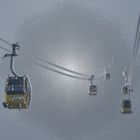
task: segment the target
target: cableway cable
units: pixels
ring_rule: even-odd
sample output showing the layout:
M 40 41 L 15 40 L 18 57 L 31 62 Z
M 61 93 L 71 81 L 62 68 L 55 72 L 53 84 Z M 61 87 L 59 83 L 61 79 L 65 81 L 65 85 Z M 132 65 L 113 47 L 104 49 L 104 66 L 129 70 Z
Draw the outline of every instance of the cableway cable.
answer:
M 88 78 L 80 77 L 68 74 L 61 72 L 52 68 L 46 66 L 38 63 L 36 62 L 35 64 L 43 68 L 56 73 L 66 76 L 72 78 L 80 80 L 84 80 L 88 81 L 90 79 Z

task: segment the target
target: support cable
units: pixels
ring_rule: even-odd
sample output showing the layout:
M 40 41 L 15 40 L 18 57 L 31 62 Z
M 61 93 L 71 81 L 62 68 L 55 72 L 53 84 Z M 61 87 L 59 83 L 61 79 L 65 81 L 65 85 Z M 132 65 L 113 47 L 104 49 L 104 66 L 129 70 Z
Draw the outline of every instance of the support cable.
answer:
M 63 67 L 55 64 L 49 61 L 43 59 L 39 57 L 37 57 L 37 60 L 39 60 L 48 64 L 55 67 L 66 71 L 74 74 L 86 77 L 89 77 L 90 75 L 80 73 L 69 69 Z
M 35 56 L 35 59 L 39 60 L 45 63 L 60 69 L 71 73 L 79 76 L 76 76 L 62 72 L 49 67 L 35 62 L 35 64 L 37 64 L 39 66 L 47 69 L 57 73 L 62 74 L 69 77 L 83 80 L 88 80 L 92 79 L 90 78 L 91 76 L 86 74 L 80 73 L 66 68 L 55 64 L 47 60 L 44 60 L 44 59 L 37 56 Z M 108 70 L 109 70 L 112 65 L 114 61 L 113 57 L 112 56 L 112 60 L 111 64 L 108 65 L 103 72 L 96 75 L 94 75 L 94 80 L 96 80 L 104 76 Z M 11 63 L 10 65 L 11 71 L 16 77 L 17 75 L 14 69 L 14 63 L 13 56 L 9 54 L 4 55 L 7 57 L 7 56 L 11 56 Z M 0 39 L 0 40 L 8 45 L 12 46 L 15 45 L 17 46 L 15 47 L 19 47 L 18 42 L 16 44 L 12 44 L 5 40 L 1 38 Z M 4 47 L 0 47 L 2 49 L 8 52 L 9 52 L 9 49 L 5 49 Z M 17 53 L 16 52 L 16 49 L 13 48 L 13 54 Z M 21 51 L 23 51 L 22 49 Z
M 36 62 L 35 64 L 43 68 L 56 73 L 66 76 L 72 78 L 80 80 L 84 80 L 88 81 L 90 79 L 88 78 L 80 77 L 68 74 L 67 74 L 63 72 L 61 72 L 52 68 L 46 66 L 38 63 Z
M 134 47 L 131 59 L 129 72 L 128 75 L 128 81 L 131 86 L 131 84 L 133 79 L 135 67 L 136 60 L 138 52 L 140 39 L 140 14 L 139 16 L 138 23 L 136 33 L 134 45 Z

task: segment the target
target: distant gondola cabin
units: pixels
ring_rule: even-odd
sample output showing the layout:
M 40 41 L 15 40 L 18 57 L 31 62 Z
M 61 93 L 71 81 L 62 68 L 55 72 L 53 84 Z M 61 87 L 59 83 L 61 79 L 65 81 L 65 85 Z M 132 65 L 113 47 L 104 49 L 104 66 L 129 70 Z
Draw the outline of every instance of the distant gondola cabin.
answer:
M 124 113 L 132 113 L 132 108 L 131 110 L 132 105 L 131 104 L 131 100 L 127 99 L 129 100 L 122 100 L 121 105 L 121 112 Z
M 95 85 L 90 85 L 89 94 L 89 95 L 93 96 L 97 95 L 97 86 Z
M 129 94 L 130 92 L 130 87 L 131 86 L 127 85 L 123 87 L 123 94 Z
M 110 73 L 106 73 L 105 75 L 105 79 L 108 80 L 109 80 L 111 76 L 110 77 Z

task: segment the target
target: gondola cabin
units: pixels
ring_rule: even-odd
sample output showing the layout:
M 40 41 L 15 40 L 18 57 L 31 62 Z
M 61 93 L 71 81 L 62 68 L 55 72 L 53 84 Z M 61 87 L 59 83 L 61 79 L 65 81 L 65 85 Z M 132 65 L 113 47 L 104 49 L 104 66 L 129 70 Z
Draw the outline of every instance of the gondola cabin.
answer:
M 127 114 L 132 113 L 131 105 L 132 107 L 131 102 L 131 100 L 127 99 L 128 100 L 122 100 L 121 105 L 121 113 Z
M 105 75 L 105 79 L 108 80 L 110 79 L 110 73 L 106 73 Z
M 122 88 L 123 92 L 123 94 L 129 94 L 130 92 L 130 87 L 131 86 L 127 85 Z
M 8 77 L 7 81 L 6 79 L 5 92 L 5 102 L 3 102 L 3 106 L 6 108 L 13 109 L 25 109 L 29 108 L 31 93 L 31 89 L 30 85 L 29 80 L 26 76 L 22 77 Z
M 89 94 L 89 95 L 93 96 L 97 95 L 97 86 L 95 85 L 90 85 Z

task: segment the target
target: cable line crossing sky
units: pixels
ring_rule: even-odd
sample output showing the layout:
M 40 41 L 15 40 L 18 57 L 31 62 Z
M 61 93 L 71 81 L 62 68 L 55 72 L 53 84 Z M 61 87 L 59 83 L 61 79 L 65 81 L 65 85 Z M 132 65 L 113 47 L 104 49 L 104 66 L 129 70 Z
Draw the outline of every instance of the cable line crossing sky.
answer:
M 64 71 L 71 73 L 72 74 L 68 74 L 64 72 L 60 71 L 45 65 L 41 65 L 43 64 L 37 63 L 35 60 L 35 64 L 43 68 L 56 73 L 59 74 L 72 78 L 80 80 L 83 80 L 90 81 L 91 79 L 92 76 L 92 80 L 96 80 L 104 76 L 105 76 L 105 75 L 109 70 L 114 62 L 114 58 L 112 56 L 112 60 L 110 64 L 106 67 L 104 68 L 106 69 L 102 70 L 104 71 L 98 74 L 95 74 L 91 75 L 85 74 L 71 70 L 66 68 L 53 63 L 49 61 L 44 59 L 37 56 L 34 56 L 34 57 L 38 62 L 38 60 L 41 61 L 41 62 L 49 65 Z M 0 41 L 1 41 L 7 44 L 8 45 L 12 46 L 12 43 L 9 42 L 1 38 L 0 37 Z M 0 49 L 2 49 L 8 52 L 12 52 L 10 50 L 4 47 L 0 46 Z M 23 51 L 22 48 L 21 51 Z M 75 75 L 70 75 L 73 74 Z
M 140 37 L 140 14 L 139 16 L 138 23 L 136 33 L 134 46 L 132 55 L 131 59 L 129 72 L 128 75 L 128 82 L 130 85 L 131 86 L 134 75 L 134 73 L 136 61 L 137 56 L 139 47 Z

